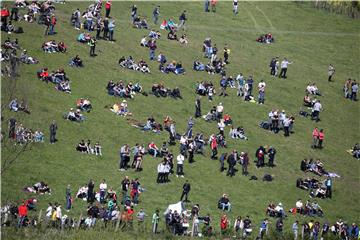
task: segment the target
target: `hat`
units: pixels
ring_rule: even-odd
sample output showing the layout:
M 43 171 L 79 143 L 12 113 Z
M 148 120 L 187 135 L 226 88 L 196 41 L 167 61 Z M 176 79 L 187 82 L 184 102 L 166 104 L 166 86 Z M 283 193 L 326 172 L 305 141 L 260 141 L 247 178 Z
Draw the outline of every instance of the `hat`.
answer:
M 285 113 L 285 110 L 282 110 L 283 113 Z
M 282 206 L 282 203 L 281 202 L 277 205 Z
M 127 101 L 125 99 L 121 102 L 126 103 Z

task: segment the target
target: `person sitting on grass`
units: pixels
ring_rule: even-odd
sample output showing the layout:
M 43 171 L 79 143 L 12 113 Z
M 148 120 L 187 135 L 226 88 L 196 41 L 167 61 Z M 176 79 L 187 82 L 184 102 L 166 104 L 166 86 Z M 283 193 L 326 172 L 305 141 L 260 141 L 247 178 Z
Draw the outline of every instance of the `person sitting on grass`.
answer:
M 152 142 L 148 144 L 148 153 L 154 157 L 157 157 L 160 152 L 158 148 L 154 142 Z
M 267 34 L 262 35 L 256 39 L 256 41 L 261 43 L 265 43 L 269 44 L 274 42 L 274 39 L 271 33 L 267 33 Z
M 306 88 L 306 93 L 314 95 L 322 96 L 320 92 L 315 83 L 308 83 L 307 87 Z
M 77 144 L 76 150 L 82 153 L 87 153 L 87 148 L 86 144 L 84 140 L 81 140 L 78 145 Z
M 56 44 L 55 40 L 50 40 L 52 41 L 45 42 L 43 43 L 42 48 L 44 52 L 51 53 L 57 52 L 59 51 L 58 46 L 58 44 Z
M 235 127 L 231 126 L 229 134 L 230 137 L 234 139 L 240 139 L 247 140 L 249 139 L 245 136 L 245 132 L 243 128 L 244 127 L 233 128 Z
M 178 37 L 177 36 L 176 31 L 174 31 L 170 30 L 167 36 L 167 39 L 171 40 L 175 40 L 178 41 Z
M 186 73 L 185 70 L 182 65 L 181 61 L 177 63 L 176 62 L 175 69 L 174 73 L 178 75 L 180 74 L 184 74 Z
M 63 81 L 57 84 L 58 85 L 54 88 L 60 91 L 66 92 L 67 93 L 71 93 L 70 82 L 69 80 L 64 80 L 66 81 Z
M 110 109 L 110 110 L 118 115 L 123 116 L 127 116 L 127 115 L 131 116 L 132 114 L 133 113 L 129 112 L 128 105 L 127 106 L 127 101 L 124 99 L 121 104 L 117 103 L 114 104 Z
M 71 121 L 80 122 L 85 120 L 85 117 L 81 114 L 79 109 L 78 108 L 75 112 L 73 108 L 72 107 L 66 116 L 66 119 Z
M 148 65 L 142 58 L 138 63 L 139 70 L 144 73 L 150 73 L 150 70 Z
M 76 55 L 74 58 L 73 57 L 69 63 L 70 66 L 75 67 L 84 67 L 83 63 L 80 57 L 78 56 L 80 55 Z
M 228 195 L 224 193 L 220 199 L 219 198 L 218 204 L 218 208 L 223 210 L 223 211 L 227 210 L 229 213 L 231 210 L 231 204 L 229 200 Z
M 183 34 L 179 39 L 179 43 L 186 46 L 188 45 L 188 41 L 189 42 L 186 34 Z
M 147 45 L 148 41 L 146 36 L 143 36 L 143 37 L 140 42 L 140 46 L 143 47 L 148 47 L 148 43 Z
M 89 33 L 83 32 L 85 33 L 80 33 L 77 39 L 78 42 L 82 43 L 86 43 L 90 42 L 91 36 Z
M 313 107 L 314 103 L 316 100 L 315 101 L 311 99 L 311 98 L 307 93 L 304 97 L 303 101 L 304 105 L 304 106 L 309 107 Z
M 205 69 L 205 65 L 200 62 L 197 60 L 195 62 L 194 60 L 193 66 L 193 70 L 198 71 L 204 71 Z
M 92 110 L 92 105 L 90 101 L 87 99 L 81 98 L 76 101 L 77 109 L 81 109 L 79 110 L 84 111 L 90 112 L 91 108 Z
M 44 68 L 40 70 L 37 73 L 38 78 L 47 83 L 51 80 L 48 70 L 48 68 Z
M 44 133 L 39 130 L 38 130 L 36 131 L 35 132 L 33 138 L 34 138 L 34 142 L 44 142 L 45 138 Z
M 153 28 L 148 35 L 150 38 L 155 39 L 160 39 L 161 37 L 161 33 L 159 31 L 155 31 Z

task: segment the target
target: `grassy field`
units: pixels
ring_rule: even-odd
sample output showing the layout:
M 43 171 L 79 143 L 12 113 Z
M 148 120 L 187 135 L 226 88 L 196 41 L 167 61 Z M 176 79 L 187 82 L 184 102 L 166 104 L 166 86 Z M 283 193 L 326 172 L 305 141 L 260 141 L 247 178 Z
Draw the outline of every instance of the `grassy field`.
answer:
M 103 178 L 120 193 L 120 182 L 126 174 L 132 178 L 139 177 L 146 192 L 142 194 L 140 205 L 150 216 L 156 208 L 164 210 L 168 204 L 178 202 L 182 185 L 187 178 L 193 186 L 190 195 L 191 202 L 200 204 L 201 214 L 210 213 L 213 218 L 213 225 L 218 232 L 221 211 L 217 210 L 217 202 L 222 193 L 228 193 L 233 206 L 229 216 L 233 221 L 236 216 L 250 216 L 257 231 L 260 222 L 265 216 L 265 209 L 269 201 L 282 202 L 286 209 L 293 207 L 297 198 L 308 199 L 308 192 L 295 188 L 296 179 L 307 175 L 299 170 L 300 161 L 304 158 L 321 158 L 327 170 L 337 173 L 342 177 L 334 180 L 333 199 L 318 200 L 325 212 L 325 217 L 317 220 L 334 222 L 338 218 L 359 223 L 359 163 L 345 151 L 359 141 L 359 103 L 343 99 L 342 88 L 345 80 L 350 77 L 359 80 L 359 21 L 342 16 L 315 10 L 307 4 L 297 4 L 293 2 L 240 2 L 238 16 L 232 15 L 232 2 L 219 2 L 216 13 L 203 13 L 203 2 L 138 2 L 138 14 L 150 20 L 153 7 L 161 4 L 161 19 L 172 17 L 177 20 L 182 10 L 186 9 L 188 13 L 187 34 L 190 40 L 188 47 L 180 46 L 178 42 L 167 41 L 165 31 L 158 43 L 158 52 L 162 51 L 169 60 L 181 60 L 188 73 L 180 76 L 162 74 L 157 70 L 158 64 L 150 61 L 151 76 L 117 67 L 119 57 L 131 55 L 136 59 L 148 59 L 148 50 L 139 46 L 141 37 L 148 34 L 147 30 L 133 29 L 130 25 L 130 12 L 131 2 L 114 2 L 110 15 L 116 20 L 115 43 L 98 41 L 96 58 L 89 58 L 89 47 L 75 41 L 79 32 L 69 25 L 70 14 L 78 7 L 83 11 L 90 2 L 75 2 L 57 6 L 56 15 L 58 19 L 55 36 L 43 36 L 44 27 L 37 24 L 17 23 L 24 28 L 25 34 L 9 36 L 19 39 L 21 46 L 41 62 L 37 65 L 21 65 L 15 91 L 16 97 L 27 99 L 32 115 L 10 112 L 6 107 L 2 112 L 2 131 L 7 131 L 7 120 L 13 116 L 29 128 L 43 130 L 46 134 L 46 144 L 32 144 L 30 149 L 20 155 L 1 176 L 1 202 L 19 201 L 30 196 L 21 189 L 42 180 L 48 182 L 53 191 L 52 195 L 39 196 L 38 209 L 45 209 L 49 201 L 65 204 L 65 187 L 71 183 L 73 194 L 91 178 L 95 180 L 96 189 Z M 132 127 L 121 117 L 115 115 L 104 107 L 121 100 L 107 95 L 105 88 L 108 80 L 140 82 L 147 92 L 153 83 L 163 81 L 168 88 L 180 87 L 184 100 L 177 100 L 138 95 L 128 103 L 134 118 L 143 122 L 151 114 L 159 122 L 168 114 L 176 121 L 177 132 L 186 131 L 187 119 L 194 114 L 195 86 L 197 81 L 210 80 L 219 88 L 219 76 L 191 70 L 193 61 L 199 59 L 204 62 L 201 51 L 203 39 L 210 36 L 221 51 L 226 42 L 231 50 L 230 63 L 227 67 L 227 74 L 235 76 L 241 71 L 245 76 L 254 75 L 255 85 L 263 78 L 267 85 L 265 105 L 259 105 L 243 101 L 236 97 L 236 90 L 230 89 L 226 98 L 216 96 L 212 103 L 202 98 L 202 110 L 204 114 L 214 105 L 222 101 L 226 112 L 232 116 L 236 126 L 244 126 L 250 141 L 228 140 L 229 148 L 219 151 L 248 151 L 251 158 L 250 175 L 256 175 L 260 180 L 265 173 L 274 174 L 274 182 L 251 181 L 239 173 L 232 179 L 219 172 L 219 162 L 210 160 L 208 148 L 205 157 L 195 155 L 196 162 L 190 166 L 185 162 L 186 179 L 171 178 L 171 184 L 156 185 L 156 167 L 160 160 L 146 155 L 141 173 L 118 171 L 119 149 L 125 142 L 132 146 L 137 142 L 145 144 L 154 141 L 159 145 L 169 137 L 166 131 L 159 135 L 142 132 Z M 323 94 L 320 98 L 324 108 L 321 117 L 322 121 L 316 124 L 308 119 L 297 116 L 293 135 L 286 139 L 281 133 L 276 135 L 259 128 L 258 123 L 266 118 L 272 108 L 284 109 L 290 114 L 297 114 L 302 105 L 304 90 L 309 81 L 315 82 Z M 68 94 L 56 91 L 53 85 L 36 80 L 36 72 L 41 66 L 54 70 L 63 66 L 72 83 L 72 93 Z M 93 105 L 93 111 L 85 114 L 87 120 L 80 124 L 63 120 L 62 115 L 81 97 L 89 98 Z M 256 169 L 253 161 L 255 150 L 261 145 L 272 145 L 277 149 L 276 168 Z M 270 59 L 275 56 L 286 57 L 295 62 L 289 67 L 287 80 L 270 78 L 268 66 Z M 80 139 L 99 140 L 103 147 L 103 156 L 82 155 L 74 150 Z M 50 39 L 66 42 L 69 51 L 64 54 L 47 54 L 42 51 L 41 44 Z M 324 150 L 311 150 L 311 131 L 316 126 L 325 129 Z M 200 119 L 195 121 L 194 132 L 202 131 L 207 135 L 217 132 L 216 125 Z M 10 79 L 2 78 L 1 96 L 2 104 L 7 105 L 12 84 Z M 58 122 L 58 144 L 49 145 L 49 126 L 53 118 Z M 86 202 L 75 200 L 73 209 L 68 215 L 74 218 L 86 213 Z M 18 149 L 6 140 L 2 144 L 2 159 L 10 159 Z M 271 45 L 262 45 L 255 41 L 258 35 L 272 32 L 277 42 Z M 69 59 L 77 54 L 84 60 L 85 69 L 68 68 Z M 331 62 L 336 68 L 335 82 L 327 83 L 327 67 Z M 97 235 L 73 233 L 67 237 L 75 239 L 95 239 Z M 290 216 L 284 222 L 288 230 L 296 217 Z M 23 233 L 10 233 L 4 237 L 21 237 Z M 170 148 L 174 154 L 178 154 L 178 145 Z M 103 238 L 112 239 L 113 235 L 105 234 Z M 2 33 L 2 41 L 9 35 Z M 134 239 L 130 233 L 128 239 Z M 309 219 L 301 217 L 300 221 Z

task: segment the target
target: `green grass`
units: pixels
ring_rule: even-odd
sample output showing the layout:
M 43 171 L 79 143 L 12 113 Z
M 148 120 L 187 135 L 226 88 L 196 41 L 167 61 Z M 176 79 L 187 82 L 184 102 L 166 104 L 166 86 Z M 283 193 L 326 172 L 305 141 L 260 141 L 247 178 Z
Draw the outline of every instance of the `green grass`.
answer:
M 122 119 L 103 107 L 121 100 L 107 95 L 105 87 L 109 79 L 139 82 L 149 91 L 152 83 L 163 81 L 167 87 L 180 87 L 184 100 L 161 99 L 137 95 L 128 105 L 135 119 L 143 121 L 151 114 L 159 121 L 169 114 L 176 122 L 177 131 L 181 133 L 186 130 L 187 119 L 194 114 L 195 86 L 196 81 L 211 80 L 219 87 L 219 77 L 192 71 L 192 63 L 197 58 L 203 61 L 201 50 L 203 39 L 210 36 L 221 51 L 226 42 L 231 50 L 230 63 L 227 67 L 227 73 L 234 76 L 241 72 L 246 76 L 253 74 L 256 84 L 263 78 L 267 84 L 266 101 L 264 106 L 245 102 L 235 97 L 237 91 L 230 89 L 228 98 L 216 97 L 211 104 L 203 97 L 202 102 L 203 114 L 219 102 L 223 102 L 226 112 L 232 116 L 236 126 L 241 125 L 245 128 L 250 141 L 228 140 L 229 148 L 220 151 L 248 151 L 251 157 L 250 174 L 261 178 L 266 172 L 276 176 L 273 182 L 252 181 L 238 173 L 233 179 L 218 171 L 219 162 L 210 160 L 208 148 L 206 157 L 195 156 L 196 163 L 190 166 L 186 163 L 184 168 L 186 175 L 192 185 L 190 196 L 192 203 L 199 203 L 202 215 L 208 212 L 212 215 L 215 231 L 219 231 L 219 219 L 222 212 L 216 209 L 217 200 L 224 191 L 229 194 L 233 207 L 229 217 L 233 220 L 238 215 L 251 215 L 256 233 L 261 219 L 265 217 L 264 211 L 269 201 L 282 202 L 286 209 L 293 207 L 297 198 L 308 199 L 308 192 L 295 188 L 295 179 L 308 175 L 299 170 L 300 161 L 305 157 L 320 158 L 327 169 L 338 173 L 342 178 L 334 180 L 333 199 L 318 200 L 325 212 L 324 220 L 335 221 L 339 216 L 349 222 L 359 222 L 359 162 L 353 159 L 346 151 L 359 141 L 359 104 L 342 98 L 342 85 L 348 77 L 359 79 L 359 21 L 342 16 L 315 10 L 308 4 L 297 4 L 293 2 L 240 2 L 238 17 L 233 16 L 231 2 L 219 2 L 216 13 L 203 13 L 203 2 L 161 2 L 161 18 L 178 17 L 183 9 L 188 10 L 187 34 L 190 40 L 188 48 L 166 39 L 166 33 L 158 43 L 158 49 L 164 53 L 169 60 L 181 60 L 187 71 L 186 75 L 179 76 L 162 74 L 157 70 L 158 64 L 149 62 L 153 74 L 147 75 L 117 67 L 119 57 L 131 55 L 136 59 L 148 59 L 148 50 L 139 46 L 140 38 L 149 31 L 130 28 L 130 2 L 114 2 L 110 15 L 118 22 L 115 32 L 116 43 L 99 41 L 97 47 L 98 55 L 95 59 L 88 56 L 89 47 L 76 42 L 78 32 L 69 25 L 70 13 L 77 8 L 85 9 L 90 3 L 76 2 L 57 6 L 58 23 L 55 36 L 43 36 L 44 27 L 37 24 L 19 23 L 26 33 L 18 36 L 21 46 L 41 62 L 37 65 L 21 65 L 15 91 L 19 98 L 25 98 L 32 111 L 31 115 L 11 112 L 5 108 L 3 114 L 2 130 L 6 131 L 8 118 L 15 117 L 27 127 L 43 130 L 46 134 L 46 144 L 32 144 L 31 150 L 22 153 L 2 175 L 1 202 L 18 201 L 30 196 L 21 189 L 43 179 L 54 190 L 51 196 L 39 196 L 39 209 L 44 209 L 49 201 L 65 204 L 65 187 L 71 183 L 73 194 L 92 177 L 98 186 L 103 178 L 120 193 L 120 182 L 126 174 L 132 178 L 139 177 L 142 184 L 147 190 L 141 197 L 141 205 L 149 215 L 157 208 L 164 210 L 168 204 L 178 201 L 184 179 L 171 178 L 171 183 L 164 185 L 156 185 L 156 166 L 160 160 L 146 156 L 143 163 L 144 171 L 138 174 L 132 170 L 122 174 L 118 170 L 118 150 L 125 142 L 132 146 L 137 142 L 146 144 L 153 140 L 159 145 L 168 138 L 167 132 L 160 135 L 144 133 L 132 127 Z M 305 118 L 297 117 L 293 135 L 288 138 L 270 133 L 259 128 L 258 123 L 267 117 L 267 113 L 273 108 L 285 109 L 289 113 L 296 114 L 301 106 L 305 87 L 309 81 L 315 81 L 324 96 L 320 97 L 325 111 L 321 113 L 321 122 L 317 124 Z M 52 84 L 48 85 L 36 79 L 36 69 L 47 66 L 51 71 L 63 66 L 72 83 L 72 94 L 57 92 Z M 78 97 L 87 97 L 92 101 L 94 111 L 86 115 L 87 120 L 79 124 L 63 120 L 62 116 L 75 102 Z M 277 149 L 276 168 L 256 169 L 253 162 L 255 149 L 260 145 L 272 145 Z M 269 75 L 268 64 L 272 56 L 286 57 L 295 62 L 289 67 L 287 80 L 272 79 Z M 103 157 L 83 155 L 75 151 L 75 145 L 82 139 L 99 140 L 103 147 Z M 68 52 L 64 54 L 45 54 L 41 49 L 41 43 L 49 39 L 64 41 L 68 46 Z M 325 148 L 319 152 L 311 149 L 311 132 L 315 125 L 325 130 Z M 54 118 L 58 124 L 58 144 L 48 145 L 49 125 Z M 208 135 L 217 131 L 216 125 L 196 120 L 194 132 L 201 131 Z M 137 2 L 139 14 L 150 19 L 155 2 Z M 271 31 L 277 42 L 271 45 L 262 45 L 255 42 L 256 36 Z M 8 105 L 11 80 L 3 77 L 1 93 L 2 104 Z M 77 54 L 84 60 L 85 69 L 75 69 L 67 66 L 69 59 Z M 86 204 L 76 199 L 73 210 L 67 215 L 74 217 L 85 214 Z M 11 144 L 4 140 L 2 144 L 2 162 L 17 151 Z M 335 82 L 328 84 L 327 79 L 327 67 L 330 62 L 336 67 Z M 87 232 L 68 234 L 71 239 L 96 238 Z M 288 230 L 295 218 L 291 216 L 284 221 Z M 23 236 L 21 232 L 12 235 L 10 231 L 6 238 Z M 103 237 L 109 239 L 114 237 L 110 232 Z M 170 149 L 178 154 L 178 145 Z M 33 238 L 42 238 L 30 232 Z M 6 34 L 2 33 L 2 39 L 7 38 Z

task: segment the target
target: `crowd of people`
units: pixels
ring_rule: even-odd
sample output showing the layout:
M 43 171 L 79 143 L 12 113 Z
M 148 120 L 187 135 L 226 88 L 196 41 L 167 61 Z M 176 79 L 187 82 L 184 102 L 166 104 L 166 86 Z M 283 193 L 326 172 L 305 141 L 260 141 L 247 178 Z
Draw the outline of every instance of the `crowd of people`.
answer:
M 160 184 L 170 182 L 170 175 L 185 178 L 185 160 L 191 163 L 195 162 L 195 154 L 204 154 L 205 145 L 209 145 L 211 152 L 211 159 L 219 159 L 221 173 L 225 170 L 225 160 L 228 164 L 226 176 L 234 177 L 237 170 L 236 164 L 242 165 L 242 175 L 248 175 L 249 156 L 247 152 L 238 153 L 235 148 L 229 153 L 223 153 L 218 157 L 218 147 L 226 148 L 225 128 L 229 126 L 229 138 L 248 140 L 243 126 L 236 127 L 229 114 L 224 114 L 224 106 L 220 103 L 212 108 L 206 115 L 201 115 L 200 100 L 196 99 L 196 118 L 201 117 L 210 123 L 215 122 L 219 132 L 210 134 L 207 142 L 201 133 L 193 134 L 194 119 L 189 118 L 186 134 L 180 135 L 175 131 L 175 122 L 168 115 L 164 121 L 164 129 L 169 132 L 169 141 L 163 143 L 160 148 L 152 141 L 146 147 L 137 143 L 132 149 L 126 143 L 120 148 L 119 172 L 134 168 L 136 172 L 142 171 L 143 158 L 147 154 L 153 157 L 163 159 L 158 163 L 156 182 Z M 139 226 L 143 226 L 146 215 L 142 209 L 135 213 L 141 194 L 145 191 L 138 178 L 131 180 L 126 176 L 121 183 L 121 194 L 118 194 L 102 180 L 97 191 L 93 180 L 81 187 L 75 196 L 88 202 L 87 217 L 78 220 L 82 228 L 93 228 L 98 221 L 108 223 L 121 219 L 121 228 L 132 227 L 135 215 Z M 193 70 L 221 75 L 219 96 L 228 96 L 227 88 L 236 89 L 237 95 L 247 101 L 255 102 L 253 95 L 254 78 L 250 75 L 247 80 L 242 73 L 234 77 L 226 73 L 226 65 L 230 64 L 230 48 L 226 43 L 221 54 L 210 38 L 206 38 L 203 44 L 203 55 L 209 60 L 206 65 L 197 60 L 193 63 Z M 76 29 L 84 28 L 88 32 L 97 31 L 94 38 L 87 32 L 81 33 L 77 40 L 90 45 L 90 56 L 95 56 L 96 39 L 114 41 L 115 20 L 110 18 L 111 1 L 97 1 L 87 8 L 82 15 L 78 8 L 71 16 L 71 22 Z M 332 180 L 330 174 L 325 171 L 321 162 L 306 159 L 301 162 L 301 171 L 310 171 L 328 178 L 322 182 L 315 179 L 297 179 L 296 187 L 310 191 L 310 198 L 332 198 Z M 23 18 L 29 22 L 34 21 L 39 12 L 38 22 L 46 26 L 45 35 L 55 34 L 56 18 L 54 14 L 55 8 L 50 0 L 42 3 L 17 0 L 12 10 L 10 19 L 16 21 L 21 17 L 15 8 L 26 7 L 30 10 Z M 194 205 L 190 215 L 185 211 L 170 211 L 165 214 L 166 227 L 175 235 L 189 235 L 189 219 L 196 219 L 195 230 L 200 222 L 204 224 L 202 235 L 209 236 L 212 232 L 210 215 L 199 217 L 199 205 Z M 144 35 L 139 45 L 149 48 L 150 59 L 159 61 L 159 70 L 164 73 L 185 74 L 185 69 L 180 61 L 167 62 L 165 55 L 161 53 L 155 59 L 155 51 L 158 47 L 156 40 L 162 38 L 159 31 L 151 30 L 148 36 L 150 40 Z M 349 226 L 340 220 L 331 227 L 325 223 L 321 231 L 320 222 L 303 223 L 304 233 L 313 236 L 323 235 L 330 231 L 341 236 L 359 236 L 359 230 L 356 224 Z M 268 114 L 269 120 L 261 122 L 260 127 L 276 133 L 283 129 L 286 138 L 293 132 L 295 118 L 286 114 L 284 110 L 273 109 Z M 29 141 L 44 142 L 44 134 L 40 131 L 33 131 L 25 128 L 14 119 L 10 119 L 9 130 L 9 137 L 15 139 L 20 145 Z M 185 46 L 189 42 L 187 34 L 177 35 L 180 29 L 186 29 L 187 13 L 184 9 L 179 18 L 179 25 L 172 19 L 162 21 L 160 28 L 168 31 L 167 40 L 176 40 Z M 46 67 L 37 72 L 38 79 L 57 84 L 55 89 L 70 93 L 70 82 L 63 68 L 50 73 Z M 109 81 L 106 88 L 109 95 L 132 99 L 135 94 L 143 92 L 140 84 Z M 53 222 L 53 226 L 75 226 L 75 221 L 62 213 L 60 203 L 50 204 L 46 212 L 47 220 Z M 271 146 L 260 146 L 255 152 L 254 162 L 257 168 L 266 166 L 274 167 L 277 150 Z M 309 95 L 322 96 L 315 83 L 308 83 L 304 104 L 312 109 L 311 119 L 318 121 L 322 106 L 319 100 L 312 100 Z M 316 201 L 308 201 L 304 205 L 300 198 L 296 203 L 296 207 L 289 211 L 294 214 L 298 213 L 310 216 L 323 216 L 323 210 Z M 76 101 L 76 111 L 72 108 L 64 117 L 69 120 L 79 122 L 86 118 L 80 111 L 91 112 L 92 106 L 88 99 L 81 98 Z M 27 211 L 34 209 L 37 199 L 29 199 L 21 205 L 14 214 L 18 217 L 18 227 L 37 224 L 27 218 Z M 150 68 L 143 58 L 138 63 L 131 56 L 119 58 L 118 63 L 121 67 L 150 74 Z M 280 62 L 277 57 L 270 61 L 271 76 L 287 79 L 287 66 L 293 63 L 285 58 Z M 287 216 L 281 202 L 277 205 L 270 203 L 266 212 L 269 216 L 278 218 L 275 231 L 283 232 L 283 219 Z M 179 88 L 170 89 L 165 87 L 163 83 L 154 83 L 150 93 L 158 97 L 182 98 Z M 234 232 L 245 237 L 251 234 L 253 226 L 248 215 L 244 220 L 239 215 L 234 222 Z M 102 156 L 102 147 L 98 141 L 91 147 L 91 140 L 81 140 L 75 149 L 80 152 Z M 216 93 L 213 82 L 202 81 L 196 85 L 196 93 L 212 101 Z M 42 44 L 42 49 L 47 53 L 59 52 L 64 53 L 68 50 L 64 42 L 56 43 L 54 39 Z M 134 4 L 131 8 L 132 25 L 136 28 L 149 29 L 149 24 L 145 18 L 137 15 L 138 7 Z M 349 79 L 344 86 L 344 97 L 357 101 L 358 85 L 356 81 Z M 145 124 L 133 124 L 140 129 L 160 133 L 163 129 L 162 125 L 150 116 Z M 125 98 L 121 103 L 115 103 L 110 110 L 121 116 L 132 116 Z M 313 140 L 312 148 L 323 149 L 324 130 L 315 128 L 312 134 Z M 25 189 L 29 192 L 43 194 L 52 192 L 45 182 L 39 182 Z M 232 206 L 227 194 L 223 194 L 217 205 L 219 209 L 230 212 Z M 259 104 L 264 104 L 266 84 L 264 80 L 260 80 L 257 87 Z M 10 111 L 28 111 L 27 107 L 13 99 L 9 105 Z M 73 202 L 70 185 L 68 184 L 65 195 L 67 212 L 71 210 Z M 157 233 L 160 219 L 159 210 L 152 215 L 153 233 Z M 220 232 L 226 232 L 230 223 L 225 213 L 220 220 Z M 20 58 L 23 63 L 31 64 L 38 63 L 36 59 L 28 56 L 25 49 Z M 267 33 L 256 40 L 260 42 L 269 43 L 275 42 L 272 33 Z M 82 59 L 77 55 L 69 61 L 69 66 L 84 67 Z M 261 240 L 270 223 L 266 217 L 261 223 L 259 234 Z M 183 193 L 180 200 L 188 201 L 190 186 L 187 180 L 183 187 Z M 7 41 L 3 45 L 4 49 L 19 50 L 18 42 Z M 1 27 L 6 31 L 11 31 L 11 22 L 6 22 L 8 17 L 2 15 L 2 21 L 7 23 Z M 152 15 L 156 25 L 160 14 L 160 7 L 156 6 Z M 179 154 L 173 154 L 168 145 L 176 145 L 176 139 L 179 143 Z M 330 64 L 329 71 L 329 82 L 336 71 Z M 216 1 L 210 1 L 211 11 L 216 12 Z M 294 235 L 298 234 L 298 221 L 292 227 Z M 233 12 L 237 14 L 237 0 L 233 1 Z M 353 149 L 354 154 L 358 159 L 359 147 Z M 106 17 L 100 16 L 104 3 Z M 117 198 L 122 196 L 121 201 Z

